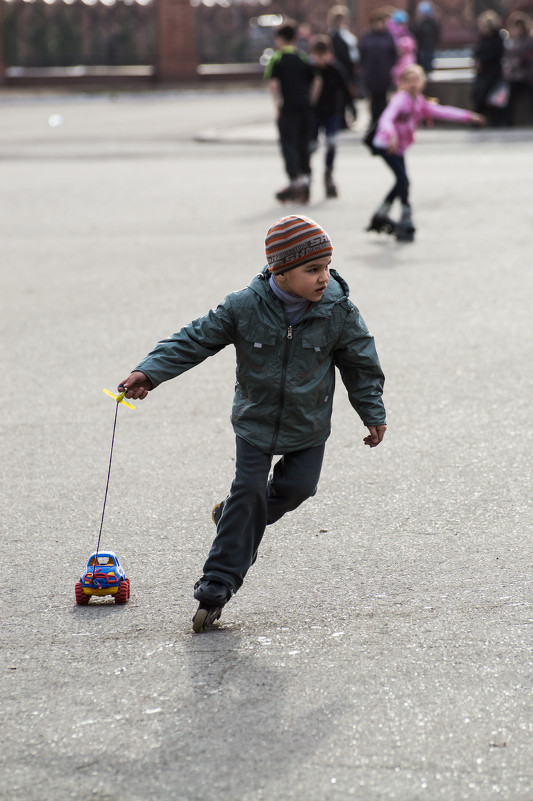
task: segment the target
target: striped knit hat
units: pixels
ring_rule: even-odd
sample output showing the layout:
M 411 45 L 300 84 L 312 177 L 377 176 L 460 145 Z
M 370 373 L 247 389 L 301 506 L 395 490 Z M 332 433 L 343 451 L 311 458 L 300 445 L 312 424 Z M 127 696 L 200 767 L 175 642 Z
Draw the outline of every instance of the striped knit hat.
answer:
M 327 233 L 313 220 L 307 217 L 291 215 L 279 220 L 271 226 L 267 233 L 265 243 L 265 250 L 269 269 L 271 273 L 275 274 L 287 272 L 305 263 L 331 255 L 333 251 L 332 243 Z

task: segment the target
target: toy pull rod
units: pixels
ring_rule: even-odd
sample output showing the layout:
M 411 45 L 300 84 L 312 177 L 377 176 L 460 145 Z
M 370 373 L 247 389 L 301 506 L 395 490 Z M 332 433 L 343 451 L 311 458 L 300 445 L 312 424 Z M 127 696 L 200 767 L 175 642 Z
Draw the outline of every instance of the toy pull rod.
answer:
M 102 390 L 108 395 L 115 399 L 116 403 L 110 453 L 106 485 L 99 533 L 95 556 L 95 563 L 93 573 L 93 580 L 96 573 L 98 555 L 102 532 L 107 498 L 110 478 L 115 435 L 117 420 L 118 408 L 119 404 L 123 404 L 131 409 L 135 409 L 135 406 L 124 399 L 127 389 L 124 389 L 121 393 L 117 395 L 106 389 Z

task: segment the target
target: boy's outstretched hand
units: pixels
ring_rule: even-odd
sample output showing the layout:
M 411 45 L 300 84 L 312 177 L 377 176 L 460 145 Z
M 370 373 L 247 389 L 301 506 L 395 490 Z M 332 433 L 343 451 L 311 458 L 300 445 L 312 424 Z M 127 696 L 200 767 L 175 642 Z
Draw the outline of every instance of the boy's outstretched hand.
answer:
M 150 379 L 143 373 L 139 371 L 133 371 L 127 379 L 123 380 L 118 387 L 119 391 L 127 388 L 126 398 L 131 399 L 144 399 L 147 395 L 152 386 Z
M 385 434 L 387 427 L 386 425 L 380 425 L 376 426 L 367 426 L 369 433 L 364 439 L 364 444 L 372 448 L 380 444 Z

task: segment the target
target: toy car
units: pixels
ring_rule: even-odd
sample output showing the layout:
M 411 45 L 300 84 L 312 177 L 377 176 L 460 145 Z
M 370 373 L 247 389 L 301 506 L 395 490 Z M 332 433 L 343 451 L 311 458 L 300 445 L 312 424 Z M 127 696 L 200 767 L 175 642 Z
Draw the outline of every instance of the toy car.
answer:
M 99 551 L 92 554 L 89 558 L 85 572 L 75 586 L 75 596 L 77 605 L 87 605 L 92 595 L 98 596 L 113 595 L 116 604 L 125 604 L 130 596 L 130 581 L 126 576 L 115 553 L 111 551 Z

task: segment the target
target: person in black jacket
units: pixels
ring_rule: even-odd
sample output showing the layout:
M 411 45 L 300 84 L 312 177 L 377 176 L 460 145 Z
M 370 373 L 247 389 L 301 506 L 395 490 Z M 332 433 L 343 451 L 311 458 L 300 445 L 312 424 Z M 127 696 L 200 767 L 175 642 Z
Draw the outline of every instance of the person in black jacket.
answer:
M 388 16 L 387 12 L 380 10 L 373 12 L 370 18 L 370 28 L 362 37 L 360 43 L 360 51 L 363 82 L 370 105 L 371 120 L 372 124 L 376 123 L 387 104 L 387 96 L 391 86 L 391 71 L 397 60 L 397 50 L 392 35 L 387 28 L 386 24 Z
M 312 39 L 310 47 L 310 54 L 320 80 L 320 93 L 314 107 L 314 113 L 310 149 L 312 154 L 317 150 L 319 136 L 322 131 L 326 141 L 324 182 L 327 197 L 337 197 L 337 190 L 333 177 L 333 173 L 337 143 L 337 136 L 342 120 L 345 107 L 353 109 L 354 104 L 352 99 L 347 75 L 341 64 L 335 60 L 331 39 L 327 36 L 317 36 Z
M 417 45 L 417 62 L 424 70 L 426 74 L 432 73 L 433 63 L 436 49 L 440 39 L 441 30 L 439 21 L 437 20 L 433 6 L 430 0 L 424 0 L 418 4 L 416 15 L 411 28 L 413 34 Z
M 474 109 L 478 113 L 486 115 L 490 124 L 494 126 L 502 125 L 505 111 L 490 105 L 489 97 L 491 92 L 502 78 L 502 61 L 504 53 L 504 43 L 501 33 L 501 19 L 496 12 L 490 10 L 485 12 L 478 17 L 478 28 L 480 36 L 474 51 L 475 67 L 475 76 L 472 93 Z
M 276 110 L 280 143 L 285 169 L 289 179 L 289 185 L 275 194 L 278 201 L 297 201 L 305 203 L 309 200 L 310 184 L 310 159 L 309 150 L 312 116 L 311 106 L 319 88 L 314 69 L 305 53 L 298 50 L 296 46 L 297 36 L 297 24 L 287 20 L 276 32 L 276 51 L 266 66 L 264 77 L 268 82 Z
M 341 65 L 345 72 L 350 90 L 350 100 L 345 106 L 341 119 L 341 128 L 346 129 L 350 128 L 351 123 L 356 117 L 356 108 L 353 101 L 359 94 L 360 70 L 360 56 L 357 37 L 350 30 L 350 9 L 344 5 L 335 5 L 329 10 L 327 19 L 328 25 L 328 34 L 331 40 L 335 60 Z

